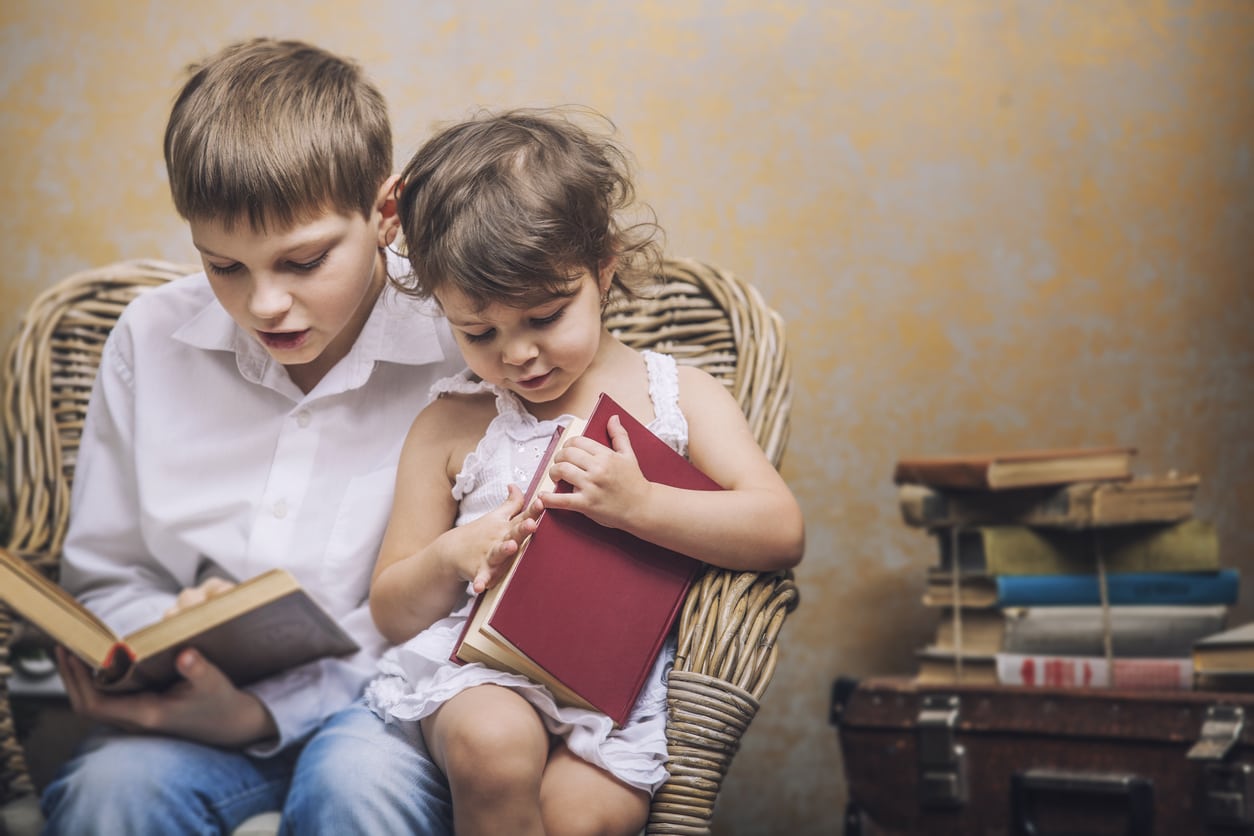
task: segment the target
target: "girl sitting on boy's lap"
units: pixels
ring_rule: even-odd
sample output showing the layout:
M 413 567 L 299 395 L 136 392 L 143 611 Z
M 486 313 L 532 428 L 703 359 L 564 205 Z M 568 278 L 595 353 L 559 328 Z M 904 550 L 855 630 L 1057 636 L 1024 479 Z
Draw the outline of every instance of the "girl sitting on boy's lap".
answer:
M 645 823 L 651 794 L 665 781 L 665 671 L 674 655 L 673 642 L 661 655 L 628 722 L 618 730 L 602 713 L 557 705 L 547 689 L 518 675 L 448 661 L 470 608 L 470 596 L 499 582 L 542 507 L 570 509 L 693 557 L 729 569 L 766 571 L 794 566 L 801 558 L 804 538 L 801 512 L 790 491 L 756 443 L 739 407 L 723 385 L 701 370 L 677 365 L 668 355 L 636 351 L 608 333 L 601 315 L 611 293 L 631 294 L 659 265 L 656 225 L 625 222 L 634 197 L 624 153 L 609 139 L 583 128 L 559 111 L 513 111 L 474 119 L 446 128 L 425 144 L 402 172 L 398 209 L 414 276 L 407 293 L 436 299 L 452 326 L 470 371 L 435 384 L 437 399 L 415 419 L 402 452 L 393 511 L 376 565 L 370 600 L 376 625 L 397 647 L 384 658 L 383 673 L 368 689 L 368 702 L 388 722 L 419 724 L 429 751 L 448 777 L 458 833 L 636 833 Z M 645 481 L 621 424 L 611 419 L 612 450 L 585 438 L 575 438 L 556 456 L 549 475 L 574 487 L 569 494 L 543 493 L 525 510 L 522 495 L 557 425 L 586 414 L 603 390 L 727 490 L 685 491 Z

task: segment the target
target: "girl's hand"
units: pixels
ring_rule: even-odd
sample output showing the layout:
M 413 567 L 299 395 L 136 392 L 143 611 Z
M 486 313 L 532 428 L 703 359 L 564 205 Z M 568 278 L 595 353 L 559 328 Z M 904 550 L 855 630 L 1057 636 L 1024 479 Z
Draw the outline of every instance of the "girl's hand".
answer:
M 618 416 L 611 416 L 607 425 L 611 448 L 582 436 L 575 437 L 554 455 L 550 476 L 556 481 L 567 481 L 574 490 L 569 493 L 542 492 L 533 507 L 574 510 L 584 514 L 599 524 L 615 528 L 624 528 L 632 509 L 641 507 L 651 489 L 651 484 L 642 474 L 628 435 Z
M 233 588 L 235 584 L 222 578 L 211 577 L 199 585 L 183 589 L 177 597 L 173 605 L 165 611 L 164 617 L 169 617 L 219 595 Z
M 523 492 L 515 485 L 510 484 L 508 498 L 497 508 L 475 521 L 448 533 L 465 536 L 465 542 L 458 544 L 458 551 L 466 560 L 463 567 L 466 577 L 471 580 L 475 594 L 483 592 L 501 580 L 525 539 L 535 530 L 539 509 L 523 509 Z

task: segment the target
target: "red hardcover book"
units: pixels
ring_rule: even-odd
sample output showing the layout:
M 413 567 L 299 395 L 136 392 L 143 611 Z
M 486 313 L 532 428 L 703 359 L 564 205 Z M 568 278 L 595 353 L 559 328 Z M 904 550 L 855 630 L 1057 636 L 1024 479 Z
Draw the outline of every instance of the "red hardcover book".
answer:
M 478 661 L 500 669 L 516 671 L 548 686 L 559 702 L 600 710 L 621 726 L 627 719 L 702 563 L 617 529 L 601 526 L 578 512 L 546 508 L 503 582 L 479 596 L 453 657 L 460 662 Z M 566 438 L 580 434 L 610 446 L 607 424 L 610 415 L 619 415 L 644 475 L 651 481 L 685 489 L 721 490 L 720 486 L 672 449 L 604 393 L 584 425 L 567 427 Z M 546 488 L 549 460 L 559 445 L 554 440 L 527 493 Z M 569 491 L 571 486 L 560 482 L 555 489 Z

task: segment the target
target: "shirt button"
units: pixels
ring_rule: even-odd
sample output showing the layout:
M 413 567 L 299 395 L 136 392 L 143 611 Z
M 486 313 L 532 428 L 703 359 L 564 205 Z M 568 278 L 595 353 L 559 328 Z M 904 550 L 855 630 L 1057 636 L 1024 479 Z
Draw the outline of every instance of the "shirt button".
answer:
M 310 412 L 307 410 L 302 410 L 296 414 L 296 420 L 299 427 L 304 428 L 308 427 L 312 419 Z
M 281 499 L 274 503 L 272 508 L 272 512 L 275 518 L 282 519 L 286 516 L 288 509 L 285 500 Z

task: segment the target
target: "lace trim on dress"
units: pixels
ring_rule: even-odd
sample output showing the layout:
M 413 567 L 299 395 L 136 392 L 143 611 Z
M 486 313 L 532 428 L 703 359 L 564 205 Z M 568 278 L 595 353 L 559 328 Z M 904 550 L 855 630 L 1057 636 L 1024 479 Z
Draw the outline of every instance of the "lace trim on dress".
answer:
M 510 391 L 474 377 L 472 372 L 465 370 L 457 375 L 442 379 L 431 386 L 430 395 L 432 399 L 444 394 L 457 394 L 470 395 L 488 392 L 494 394 L 497 414 L 492 420 L 476 447 L 465 459 L 455 479 L 452 493 L 455 500 L 460 501 L 478 485 L 478 475 L 492 459 L 494 450 L 502 435 L 517 441 L 529 441 L 540 435 L 551 435 L 559 425 L 567 424 L 572 416 L 566 415 L 553 419 L 540 420 L 529 413 L 520 398 Z
M 687 457 L 688 424 L 679 407 L 679 388 L 677 364 L 672 356 L 649 351 L 642 351 L 646 364 L 650 398 L 654 408 L 655 418 L 648 426 L 655 434 L 683 456 Z

